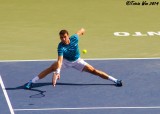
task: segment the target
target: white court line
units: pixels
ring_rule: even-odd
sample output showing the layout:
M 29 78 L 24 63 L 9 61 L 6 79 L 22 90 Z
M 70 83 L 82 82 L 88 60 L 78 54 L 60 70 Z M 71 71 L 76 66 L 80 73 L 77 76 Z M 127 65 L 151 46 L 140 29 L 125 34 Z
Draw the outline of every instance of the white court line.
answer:
M 109 109 L 160 109 L 160 106 L 152 106 L 150 107 L 88 107 L 74 108 L 47 108 L 33 109 L 14 109 L 14 111 L 43 111 L 54 110 L 52 111 L 57 110 L 94 110 Z
M 160 59 L 159 57 L 155 58 L 87 58 L 85 59 L 84 57 L 84 60 L 135 60 L 140 59 L 138 60 L 152 59 Z M 33 62 L 36 61 L 34 62 L 39 61 L 55 61 L 58 59 L 36 59 L 38 60 L 34 59 L 36 60 L 0 60 L 0 62 Z
M 15 114 L 12 106 L 9 98 L 6 90 L 1 76 L 0 74 L 0 84 L 1 86 L 5 97 L 10 111 L 12 113 L 10 114 Z

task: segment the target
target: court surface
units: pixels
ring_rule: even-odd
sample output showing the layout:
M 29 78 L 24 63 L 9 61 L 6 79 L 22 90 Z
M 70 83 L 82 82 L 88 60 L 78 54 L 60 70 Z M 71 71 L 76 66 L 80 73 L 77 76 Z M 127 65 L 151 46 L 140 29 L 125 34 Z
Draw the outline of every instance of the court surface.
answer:
M 72 69 L 65 70 L 61 72 L 61 78 L 54 89 L 51 82 L 52 74 L 49 75 L 45 78 L 36 83 L 34 87 L 30 90 L 23 89 L 23 85 L 38 74 L 38 73 L 52 64 L 55 60 L 39 61 L 0 61 L 0 100 L 0 114 L 65 114 L 153 114 L 159 114 L 160 110 L 160 91 L 159 86 L 160 78 L 159 80 L 160 72 L 160 59 L 103 59 L 99 60 L 85 60 L 89 63 L 94 66 L 98 69 L 102 70 L 115 77 L 123 80 L 124 84 L 122 87 L 116 87 L 111 81 L 100 79 L 100 78 L 84 72 L 80 72 Z

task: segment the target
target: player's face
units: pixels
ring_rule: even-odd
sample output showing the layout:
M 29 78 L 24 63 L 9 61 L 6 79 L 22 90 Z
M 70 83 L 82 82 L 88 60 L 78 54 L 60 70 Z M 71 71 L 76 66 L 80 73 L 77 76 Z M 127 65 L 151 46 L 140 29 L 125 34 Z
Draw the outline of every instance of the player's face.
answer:
M 69 35 L 67 33 L 63 35 L 60 35 L 61 42 L 63 42 L 65 44 L 69 44 L 70 40 L 69 42 Z

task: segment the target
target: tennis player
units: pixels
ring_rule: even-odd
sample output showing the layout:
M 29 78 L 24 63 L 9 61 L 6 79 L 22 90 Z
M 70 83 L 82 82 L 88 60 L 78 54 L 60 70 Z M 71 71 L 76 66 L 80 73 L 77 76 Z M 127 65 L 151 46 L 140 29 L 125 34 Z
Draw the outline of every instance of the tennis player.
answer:
M 58 46 L 58 58 L 56 62 L 54 63 L 49 67 L 43 71 L 37 76 L 35 77 L 26 84 L 25 87 L 26 89 L 30 89 L 32 88 L 34 83 L 35 83 L 39 80 L 43 78 L 49 74 L 53 72 L 52 83 L 54 87 L 55 87 L 57 79 L 60 79 L 60 74 L 61 70 L 63 70 L 67 68 L 71 67 L 80 71 L 84 71 L 100 77 L 104 79 L 110 80 L 114 82 L 116 86 L 122 86 L 122 81 L 115 78 L 109 75 L 102 71 L 96 69 L 81 58 L 80 57 L 80 53 L 78 44 L 79 40 L 79 36 L 83 35 L 85 33 L 85 29 L 83 28 L 79 29 L 74 35 L 70 36 L 67 30 L 61 30 L 59 33 L 60 39 L 61 41 Z

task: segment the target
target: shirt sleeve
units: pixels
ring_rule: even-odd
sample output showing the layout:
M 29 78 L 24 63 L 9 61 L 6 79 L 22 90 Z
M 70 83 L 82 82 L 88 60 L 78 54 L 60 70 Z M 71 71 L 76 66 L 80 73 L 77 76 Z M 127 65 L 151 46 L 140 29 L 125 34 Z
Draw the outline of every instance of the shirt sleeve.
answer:
M 79 38 L 78 34 L 75 34 L 71 36 L 70 39 L 73 39 L 78 42 Z

